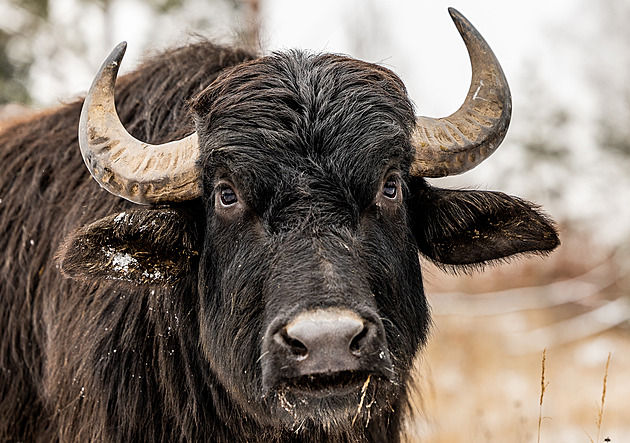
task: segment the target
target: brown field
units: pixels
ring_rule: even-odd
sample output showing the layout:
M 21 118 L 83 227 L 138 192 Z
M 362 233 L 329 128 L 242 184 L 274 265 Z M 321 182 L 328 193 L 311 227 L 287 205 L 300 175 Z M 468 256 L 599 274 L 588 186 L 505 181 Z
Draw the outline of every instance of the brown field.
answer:
M 604 442 L 606 438 L 615 443 L 630 443 L 630 258 L 621 251 L 605 251 L 592 248 L 587 239 L 574 235 L 563 239 L 564 245 L 548 259 L 529 258 L 491 268 L 475 275 L 449 275 L 430 265 L 425 266 L 427 290 L 434 309 L 434 326 L 432 338 L 417 371 L 421 393 L 414 400 L 421 414 L 411 419 L 409 435 L 412 442 L 538 442 L 551 443 Z M 541 359 L 546 347 L 545 388 L 542 409 L 542 422 L 538 441 L 538 428 L 541 388 Z M 601 406 L 604 377 L 609 352 L 611 356 L 601 426 L 597 425 L 598 412 Z

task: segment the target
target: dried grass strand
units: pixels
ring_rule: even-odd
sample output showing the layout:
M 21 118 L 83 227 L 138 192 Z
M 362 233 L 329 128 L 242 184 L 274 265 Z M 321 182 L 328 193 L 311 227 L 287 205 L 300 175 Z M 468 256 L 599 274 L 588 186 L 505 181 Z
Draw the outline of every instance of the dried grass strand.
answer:
M 605 372 L 603 380 L 603 388 L 602 392 L 601 403 L 598 408 L 598 412 L 596 420 L 597 430 L 597 437 L 596 441 L 599 442 L 600 435 L 601 431 L 601 427 L 603 419 L 605 401 L 607 385 L 607 380 L 610 361 L 611 357 L 611 353 L 609 352 L 605 368 Z
M 542 414 L 542 408 L 544 399 L 544 395 L 547 385 L 548 387 L 548 382 L 545 381 L 545 375 L 546 353 L 546 349 L 547 348 L 543 349 L 541 369 L 541 389 L 539 405 L 538 430 L 537 442 L 540 443 L 541 431 L 543 417 Z

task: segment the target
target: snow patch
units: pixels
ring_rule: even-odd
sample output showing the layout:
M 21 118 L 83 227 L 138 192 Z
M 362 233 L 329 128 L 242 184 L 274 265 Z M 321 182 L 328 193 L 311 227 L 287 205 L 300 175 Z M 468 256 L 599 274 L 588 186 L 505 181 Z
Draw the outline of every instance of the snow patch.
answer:
M 142 274 L 143 276 L 144 277 L 151 280 L 156 280 L 161 278 L 162 276 L 161 272 L 158 270 L 153 270 L 153 272 L 150 272 L 146 270 L 144 270 Z
M 114 218 L 114 222 L 117 223 L 119 223 L 123 222 L 126 217 L 127 213 L 125 212 L 121 212 Z
M 111 263 L 114 270 L 126 274 L 130 274 L 130 267 L 138 264 L 137 260 L 128 253 L 123 253 L 116 250 L 112 248 L 108 248 L 108 249 L 104 251 L 106 258 L 111 259 Z
M 128 253 L 116 253 L 113 257 L 112 262 L 114 269 L 118 270 L 122 270 L 126 272 L 129 270 L 129 266 L 138 262 Z

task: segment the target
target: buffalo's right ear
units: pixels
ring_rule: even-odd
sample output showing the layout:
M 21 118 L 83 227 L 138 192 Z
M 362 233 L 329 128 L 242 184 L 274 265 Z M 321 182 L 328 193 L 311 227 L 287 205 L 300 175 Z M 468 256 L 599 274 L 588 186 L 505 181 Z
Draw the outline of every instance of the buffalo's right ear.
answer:
M 197 231 L 192 217 L 184 212 L 170 208 L 135 210 L 108 216 L 79 229 L 67 237 L 57 256 L 63 274 L 69 277 L 88 280 L 101 279 L 111 279 L 127 281 L 137 284 L 172 284 L 180 279 L 190 271 L 198 253 Z
M 416 188 L 416 193 L 411 199 L 411 225 L 420 251 L 436 262 L 451 265 L 472 266 L 522 253 L 547 253 L 560 244 L 553 222 L 533 204 L 524 200 L 498 192 L 466 190 L 449 190 L 430 187 L 424 183 L 417 182 L 411 185 Z

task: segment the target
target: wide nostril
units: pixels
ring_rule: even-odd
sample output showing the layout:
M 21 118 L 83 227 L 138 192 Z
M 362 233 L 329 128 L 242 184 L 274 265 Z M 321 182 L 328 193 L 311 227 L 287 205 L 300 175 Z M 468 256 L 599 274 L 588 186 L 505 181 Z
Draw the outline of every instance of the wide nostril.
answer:
M 368 335 L 369 329 L 367 325 L 364 325 L 362 329 L 352 340 L 349 348 L 351 353 L 357 356 L 360 356 L 365 342 Z
M 298 339 L 292 337 L 288 335 L 288 334 L 285 328 L 276 334 L 275 339 L 287 349 L 294 356 L 303 358 L 307 356 L 308 352 L 307 346 Z

